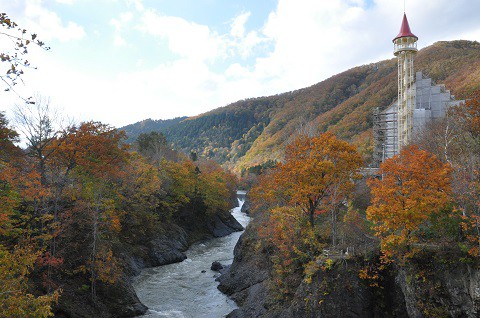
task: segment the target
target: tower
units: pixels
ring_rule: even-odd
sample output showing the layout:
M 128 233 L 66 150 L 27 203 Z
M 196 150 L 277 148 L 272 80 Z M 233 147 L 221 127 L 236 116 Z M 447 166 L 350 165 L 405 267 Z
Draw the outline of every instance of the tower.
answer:
M 415 107 L 416 90 L 415 85 L 414 58 L 417 51 L 417 43 L 418 37 L 413 34 L 410 29 L 406 14 L 404 14 L 403 20 L 399 34 L 393 39 L 394 47 L 394 54 L 398 60 L 398 77 L 397 126 L 397 131 L 398 135 L 397 142 L 397 151 L 400 151 L 402 147 L 408 144 L 411 138 L 413 127 L 413 111 Z

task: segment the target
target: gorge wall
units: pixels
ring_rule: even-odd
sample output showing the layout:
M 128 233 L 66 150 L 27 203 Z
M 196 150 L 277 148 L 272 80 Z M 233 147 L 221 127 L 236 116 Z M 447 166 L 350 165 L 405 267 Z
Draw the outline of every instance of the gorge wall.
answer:
M 335 260 L 332 265 L 315 273 L 309 284 L 304 280 L 301 273 L 293 273 L 293 278 L 297 283 L 294 293 L 286 299 L 279 298 L 272 284 L 272 276 L 273 266 L 268 248 L 262 248 L 256 231 L 264 220 L 262 214 L 255 217 L 239 240 L 234 253 L 234 261 L 228 272 L 221 276 L 219 289 L 236 301 L 240 308 L 232 312 L 228 317 L 262 317 L 266 318 L 281 317 L 287 318 L 322 317 L 399 317 L 403 318 L 438 317 L 462 317 L 475 318 L 480 314 L 480 271 L 476 265 L 448 250 L 428 249 L 419 254 L 405 267 L 394 265 L 380 273 L 377 286 L 372 286 L 371 282 L 359 278 L 359 271 L 373 260 L 378 259 L 379 251 L 376 247 L 365 253 L 361 252 L 350 258 Z
M 113 284 L 99 284 L 97 291 L 97 300 L 95 304 L 90 302 L 87 289 L 86 296 L 82 297 L 82 291 L 74 289 L 80 283 L 72 280 L 63 290 L 62 297 L 55 309 L 55 316 L 67 318 L 94 317 L 110 318 L 117 317 L 134 317 L 145 313 L 149 309 L 140 302 L 132 286 L 132 277 L 138 275 L 143 268 L 159 266 L 182 261 L 187 258 L 185 251 L 195 242 L 215 237 L 220 237 L 228 235 L 234 232 L 243 230 L 242 225 L 227 211 L 211 215 L 207 218 L 201 217 L 191 219 L 179 218 L 164 226 L 162 231 L 147 240 L 132 244 L 123 243 L 116 247 L 121 251 L 122 262 L 125 269 L 125 273 L 120 280 Z

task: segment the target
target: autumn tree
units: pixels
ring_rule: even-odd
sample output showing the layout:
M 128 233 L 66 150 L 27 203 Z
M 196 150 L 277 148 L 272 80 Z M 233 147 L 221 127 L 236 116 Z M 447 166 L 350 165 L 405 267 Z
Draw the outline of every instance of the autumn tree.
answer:
M 0 263 L 0 317 L 44 317 L 51 316 L 51 304 L 58 299 L 58 292 L 41 296 L 33 295 L 31 291 L 31 286 L 28 281 L 29 275 L 34 269 L 36 261 L 40 256 L 42 251 L 41 246 L 35 239 L 39 238 L 39 234 L 26 227 L 25 222 L 32 223 L 33 219 L 22 214 L 24 206 L 28 206 L 28 202 L 43 193 L 37 189 L 40 180 L 34 171 L 29 171 L 29 164 L 24 159 L 21 152 L 14 144 L 17 140 L 18 134 L 8 126 L 8 122 L 3 113 L 0 112 L 0 202 Z M 45 240 L 44 236 L 39 240 Z
M 0 192 L 0 198 L 2 202 L 0 206 L 0 224 L 2 225 L 0 228 L 0 235 L 6 235 L 11 229 L 11 217 L 14 212 L 14 208 L 19 202 L 15 185 L 12 181 L 19 174 L 19 170 L 14 166 L 14 162 L 18 160 L 20 153 L 19 149 L 15 146 L 14 142 L 18 141 L 18 133 L 9 127 L 9 124 L 3 112 L 0 112 Z
M 61 176 L 56 170 L 56 166 L 49 163 L 51 157 L 55 149 L 50 144 L 59 136 L 59 132 L 62 122 L 62 118 L 58 111 L 51 106 L 49 99 L 37 93 L 30 103 L 19 105 L 17 104 L 14 109 L 15 121 L 19 130 L 25 139 L 27 148 L 25 152 L 29 158 L 29 162 L 33 165 L 35 172 L 39 174 L 40 183 L 37 188 L 39 195 L 32 203 L 33 213 L 36 217 L 47 220 L 42 227 L 42 231 L 50 238 L 43 243 L 49 245 L 48 250 L 49 255 L 54 259 L 56 255 L 56 237 L 58 233 L 58 214 L 61 207 L 60 201 L 61 195 L 57 182 Z M 46 279 L 51 280 L 52 270 L 50 263 L 47 261 L 48 273 Z
M 0 317 L 26 317 L 41 318 L 53 316 L 52 311 L 52 304 L 58 300 L 59 293 L 57 292 L 48 295 L 36 296 L 29 291 L 28 276 L 33 269 L 37 258 L 39 257 L 39 253 L 29 248 L 18 246 L 12 251 L 7 250 L 4 246 L 0 245 Z
M 469 253 L 474 256 L 480 256 L 480 91 L 476 91 L 464 103 L 455 106 L 449 109 L 448 116 L 455 123 L 457 128 L 455 141 L 457 150 L 452 157 L 454 190 L 457 205 L 462 212 L 464 220 L 463 227 L 470 245 Z
M 207 208 L 207 212 L 211 214 L 228 211 L 232 203 L 236 198 L 237 179 L 234 175 L 224 170 L 219 164 L 212 160 L 207 160 L 199 162 L 197 173 L 199 183 L 198 190 Z
M 266 201 L 281 199 L 286 205 L 299 207 L 308 216 L 310 226 L 314 228 L 316 217 L 323 212 L 328 212 L 331 218 L 332 238 L 332 245 L 336 245 L 338 211 L 354 187 L 354 179 L 357 175 L 357 170 L 362 166 L 362 160 L 355 148 L 348 143 L 338 139 L 332 133 L 325 133 L 317 137 L 300 136 L 286 148 L 285 163 L 279 163 L 270 176 L 264 176 L 265 181 L 255 188 L 253 195 Z
M 154 132 L 140 134 L 135 142 L 135 145 L 141 155 L 147 158 L 152 162 L 158 163 L 164 158 L 172 161 L 178 159 L 175 152 L 171 149 L 165 136 L 165 135 L 160 132 Z
M 161 161 L 160 174 L 162 183 L 166 191 L 162 199 L 162 205 L 167 212 L 171 215 L 182 207 L 190 203 L 193 195 L 195 194 L 195 190 L 196 182 L 198 182 L 198 178 L 195 172 L 195 166 L 191 160 L 184 160 L 180 162 L 168 161 L 165 159 Z
M 45 148 L 51 155 L 49 159 L 50 164 L 56 166 L 57 173 L 62 174 L 68 182 L 63 185 L 64 189 L 65 199 L 70 201 L 70 208 L 62 211 L 63 224 L 68 228 L 63 229 L 63 239 L 66 243 L 63 247 L 63 255 L 75 264 L 77 272 L 88 272 L 90 276 L 92 297 L 95 297 L 97 280 L 113 284 L 118 278 L 121 270 L 118 264 L 118 260 L 113 254 L 111 244 L 117 238 L 121 228 L 121 218 L 124 212 L 120 208 L 122 200 L 121 186 L 129 156 L 127 148 L 123 143 L 125 135 L 112 127 L 98 122 L 85 122 L 76 127 L 72 127 L 61 136 L 55 139 Z M 70 255 L 66 249 L 76 246 L 79 236 L 83 237 L 79 250 L 84 250 L 87 242 L 88 250 L 77 255 Z
M 15 122 L 26 139 L 27 143 L 28 154 L 35 159 L 35 161 L 38 166 L 38 170 L 41 176 L 42 185 L 47 187 L 47 161 L 52 153 L 54 148 L 48 147 L 51 143 L 59 134 L 60 129 L 61 117 L 57 110 L 52 107 L 49 98 L 44 97 L 37 93 L 34 99 L 34 104 L 16 105 L 14 110 L 15 118 Z
M 139 242 L 153 236 L 160 231 L 161 222 L 168 219 L 168 214 L 166 210 L 161 209 L 161 198 L 165 195 L 165 191 L 158 167 L 150 163 L 146 158 L 134 153 L 130 155 L 129 162 L 125 167 L 125 174 L 122 180 L 121 186 L 122 208 L 126 213 L 122 215 L 122 230 L 123 238 L 126 242 L 133 243 Z
M 454 164 L 462 150 L 459 142 L 460 134 L 459 136 L 460 131 L 458 121 L 451 116 L 448 116 L 443 118 L 438 118 L 425 124 L 422 128 L 419 127 L 417 132 L 414 135 L 411 143 L 417 145 L 420 149 L 425 150 L 437 156 L 440 160 Z
M 7 161 L 16 155 L 20 154 L 20 150 L 14 143 L 19 142 L 19 136 L 17 132 L 9 127 L 9 123 L 3 111 L 0 111 L 0 160 Z
M 269 244 L 272 255 L 271 259 L 274 265 L 273 280 L 276 292 L 281 297 L 291 295 L 292 287 L 298 285 L 300 278 L 309 284 L 314 274 L 322 267 L 321 254 L 330 235 L 332 247 L 337 246 L 337 225 L 340 212 L 354 189 L 354 180 L 362 163 L 362 159 L 354 147 L 346 142 L 338 139 L 332 134 L 326 133 L 319 136 L 311 136 L 301 135 L 287 147 L 284 162 L 277 164 L 275 168 L 265 172 L 259 177 L 259 181 L 250 192 L 253 208 L 258 213 L 263 210 L 266 219 L 265 224 L 258 231 L 260 238 Z M 324 224 L 330 226 L 330 233 Z M 320 224 L 319 220 L 328 220 Z
M 480 131 L 480 90 L 475 92 L 463 103 L 459 105 L 453 107 L 450 111 L 450 116 L 455 116 L 459 121 L 462 125 L 465 131 L 471 134 L 472 138 L 475 138 L 477 142 L 479 142 L 480 136 L 479 137 Z
M 397 255 L 401 258 L 411 256 L 414 244 L 418 243 L 424 230 L 432 226 L 434 217 L 442 213 L 448 213 L 446 206 L 451 200 L 451 176 L 452 170 L 449 164 L 441 161 L 434 155 L 413 145 L 402 149 L 400 154 L 388 159 L 381 165 L 380 170 L 382 175 L 381 179 L 369 179 L 368 184 L 371 188 L 372 198 L 371 205 L 367 209 L 367 218 L 373 222 L 376 234 L 381 240 L 382 250 L 389 259 Z
M 262 223 L 258 230 L 258 234 L 261 239 L 275 248 L 271 252 L 271 260 L 273 264 L 273 282 L 275 286 L 274 294 L 283 297 L 293 294 L 292 286 L 297 286 L 299 278 L 298 273 L 304 274 L 307 281 L 310 279 L 314 269 L 318 270 L 320 266 L 317 262 L 317 259 L 326 245 L 322 240 L 320 232 L 308 225 L 308 220 L 298 207 L 285 206 L 272 208 L 267 215 L 267 221 Z

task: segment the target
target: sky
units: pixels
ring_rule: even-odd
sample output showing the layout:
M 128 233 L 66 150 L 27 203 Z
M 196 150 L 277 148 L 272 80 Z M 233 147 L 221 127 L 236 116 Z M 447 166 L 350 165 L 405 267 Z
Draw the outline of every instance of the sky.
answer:
M 17 92 L 22 96 L 42 95 L 49 98 L 52 105 L 77 121 L 95 120 L 118 127 L 145 119 L 166 119 L 181 116 L 194 116 L 242 99 L 272 95 L 307 87 L 353 67 L 393 58 L 393 38 L 398 34 L 404 11 L 404 0 L 0 0 L 0 10 L 31 33 L 35 33 L 51 48 L 48 52 L 32 46 L 27 58 L 37 69 L 28 69 L 24 75 L 22 84 L 17 85 Z M 480 41 L 480 0 L 406 0 L 405 8 L 413 33 L 419 37 L 419 49 L 438 41 L 463 39 Z M 23 103 L 14 93 L 0 91 L 0 110 L 6 110 L 9 116 L 14 105 Z M 0 36 L 0 52 L 11 51 L 11 43 Z

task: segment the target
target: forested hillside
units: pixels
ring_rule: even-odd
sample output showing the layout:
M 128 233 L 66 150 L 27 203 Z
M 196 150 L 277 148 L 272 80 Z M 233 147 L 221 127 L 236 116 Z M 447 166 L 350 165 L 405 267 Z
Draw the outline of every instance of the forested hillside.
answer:
M 187 153 L 193 151 L 203 156 L 214 159 L 227 166 L 239 170 L 282 158 L 285 145 L 298 130 L 307 130 L 332 131 L 341 138 L 354 142 L 367 160 L 372 149 L 371 131 L 373 110 L 377 107 L 386 108 L 396 97 L 396 59 L 391 59 L 376 63 L 353 68 L 310 87 L 279 95 L 243 100 L 198 116 L 189 118 L 165 129 L 150 125 L 151 129 L 164 131 L 169 141 Z M 461 41 L 440 42 L 419 51 L 416 60 L 416 70 L 421 71 L 438 83 L 444 83 L 460 100 L 480 86 L 480 46 L 479 42 Z M 129 134 L 138 133 L 132 130 Z
M 149 118 L 139 122 L 125 126 L 122 128 L 128 136 L 127 142 L 131 143 L 135 141 L 139 135 L 143 133 L 147 133 L 152 131 L 163 132 L 168 128 L 172 126 L 177 124 L 188 117 L 177 117 L 177 118 L 165 120 L 153 120 Z

